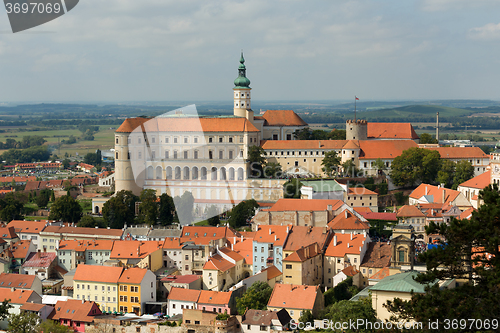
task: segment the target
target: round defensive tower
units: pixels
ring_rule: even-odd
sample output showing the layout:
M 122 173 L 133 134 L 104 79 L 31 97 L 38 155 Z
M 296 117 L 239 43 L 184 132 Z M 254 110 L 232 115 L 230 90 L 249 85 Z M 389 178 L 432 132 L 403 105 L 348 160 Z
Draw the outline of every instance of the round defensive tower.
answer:
M 365 120 L 347 120 L 346 123 L 346 140 L 367 140 L 367 121 Z

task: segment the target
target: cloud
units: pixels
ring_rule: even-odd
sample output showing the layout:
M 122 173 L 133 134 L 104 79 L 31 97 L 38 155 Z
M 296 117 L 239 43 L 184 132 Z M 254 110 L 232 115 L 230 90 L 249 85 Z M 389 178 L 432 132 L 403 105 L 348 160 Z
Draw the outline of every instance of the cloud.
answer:
M 477 40 L 485 40 L 487 41 L 492 40 L 496 40 L 500 39 L 500 23 L 496 24 L 494 23 L 490 23 L 480 27 L 478 27 L 470 29 L 468 35 L 469 38 Z
M 460 10 L 470 8 L 474 8 L 485 7 L 489 6 L 491 9 L 491 5 L 498 5 L 498 0 L 420 0 L 420 4 L 421 8 L 425 11 L 432 12 L 446 11 L 455 10 Z

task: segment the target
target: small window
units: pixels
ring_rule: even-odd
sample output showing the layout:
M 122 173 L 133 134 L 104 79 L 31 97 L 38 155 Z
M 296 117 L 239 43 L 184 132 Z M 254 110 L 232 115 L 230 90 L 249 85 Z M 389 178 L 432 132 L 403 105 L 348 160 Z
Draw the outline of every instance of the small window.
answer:
M 219 137 L 219 143 L 222 143 L 223 141 L 223 137 Z

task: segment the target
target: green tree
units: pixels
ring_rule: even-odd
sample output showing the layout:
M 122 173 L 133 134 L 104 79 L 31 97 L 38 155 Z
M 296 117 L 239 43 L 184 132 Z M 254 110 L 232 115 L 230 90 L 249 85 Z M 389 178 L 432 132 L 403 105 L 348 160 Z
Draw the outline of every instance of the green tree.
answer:
M 160 199 L 158 211 L 159 220 L 160 224 L 165 226 L 167 225 L 171 225 L 173 222 L 173 220 L 175 209 L 173 198 L 166 193 L 164 193 L 160 195 L 159 199 Z
M 441 289 L 437 283 L 427 289 L 426 294 L 413 294 L 411 300 L 405 301 L 398 299 L 387 303 L 386 307 L 394 314 L 394 318 L 398 320 L 405 320 L 412 319 L 423 322 L 448 319 L 483 319 L 497 319 L 500 312 L 500 305 L 498 298 L 500 275 L 500 194 L 495 183 L 480 191 L 479 197 L 485 202 L 472 216 L 469 220 L 461 220 L 453 219 L 448 223 L 437 224 L 432 221 L 426 229 L 426 233 L 440 235 L 447 240 L 437 247 L 429 250 L 419 255 L 419 261 L 426 263 L 427 271 L 417 276 L 416 281 L 424 284 L 441 280 L 458 279 L 462 281 L 455 289 Z M 427 327 L 423 332 L 432 332 Z M 461 330 L 450 330 L 450 332 L 457 332 Z
M 53 202 L 55 202 L 55 195 L 54 191 L 51 191 L 51 197 L 50 201 Z
M 174 202 L 178 219 L 181 224 L 187 224 L 192 222 L 193 218 L 194 198 L 191 192 L 187 191 L 182 194 L 182 197 L 177 196 L 174 198 Z
M 49 219 L 54 220 L 61 220 L 65 222 L 78 222 L 82 216 L 82 209 L 79 203 L 75 199 L 68 195 L 66 195 L 59 198 L 54 202 L 50 208 L 50 212 Z
M 376 313 L 372 306 L 371 298 L 366 298 L 358 301 L 342 300 L 331 305 L 325 309 L 324 314 L 321 318 L 324 318 L 335 323 L 354 322 L 361 320 L 373 323 L 377 321 Z M 356 332 L 374 332 L 377 330 L 365 329 L 354 329 L 348 328 L 342 331 L 347 333 Z
M 96 219 L 89 215 L 84 215 L 77 224 L 78 227 L 82 227 L 93 228 L 97 226 L 100 227 L 101 227 L 105 226 L 99 223 L 98 223 Z
M 37 327 L 39 322 L 39 318 L 35 313 L 30 313 L 24 312 L 26 313 L 14 314 L 9 315 L 9 321 L 7 331 L 14 333 L 37 333 Z
M 209 216 L 208 221 L 209 225 L 214 226 L 216 226 L 220 224 L 220 220 L 218 212 L 216 207 L 214 206 L 216 205 L 212 205 L 208 208 L 207 212 L 207 216 Z
M 70 160 L 66 158 L 66 160 L 65 158 L 62 162 L 63 169 L 68 169 L 70 166 Z
M 325 308 L 332 304 L 342 300 L 346 300 L 350 299 L 353 295 L 351 293 L 349 289 L 352 285 L 352 277 L 348 277 L 347 279 L 339 283 L 334 287 L 327 290 L 324 294 L 325 304 Z
M 68 327 L 57 322 L 49 319 L 47 319 L 40 323 L 37 328 L 37 332 L 42 333 L 49 333 L 47 332 L 54 333 L 69 333 L 74 332 L 68 328 Z
M 322 171 L 330 177 L 331 177 L 337 174 L 338 168 L 341 163 L 341 157 L 337 155 L 335 151 L 330 151 L 325 153 L 322 163 Z
M 4 221 L 9 222 L 13 220 L 18 220 L 22 218 L 21 212 L 22 212 L 24 206 L 22 202 L 16 198 L 12 192 L 6 195 L 3 199 L 0 199 L 0 218 Z
M 9 299 L 4 299 L 0 304 L 0 321 L 2 321 L 6 319 L 9 315 L 9 309 L 13 307 L 12 306 L 10 303 L 11 300 Z
M 36 200 L 36 203 L 39 208 L 45 208 L 47 205 L 49 201 L 49 198 L 43 195 L 39 195 Z
M 474 168 L 472 164 L 468 161 L 462 160 L 456 163 L 456 165 L 455 174 L 453 178 L 453 183 L 452 188 L 455 189 L 462 183 L 474 177 Z
M 241 297 L 236 299 L 236 304 L 237 310 L 240 315 L 243 315 L 247 309 L 265 310 L 273 290 L 267 283 L 263 282 L 254 282 Z
M 386 170 L 387 168 L 386 164 L 385 163 L 381 158 L 377 158 L 374 163 L 374 165 L 376 169 L 379 174 Z
M 358 173 L 358 170 L 355 164 L 352 160 L 346 160 L 342 165 L 343 176 L 346 177 L 356 177 Z
M 232 209 L 229 213 L 229 218 L 228 222 L 231 227 L 237 228 L 246 224 L 247 220 L 251 219 L 254 215 L 256 210 L 259 206 L 257 202 L 253 199 L 249 199 L 251 200 L 246 200 L 241 202 Z
M 153 226 L 156 222 L 158 217 L 158 204 L 157 200 L 156 191 L 152 189 L 146 189 L 141 192 L 139 199 L 140 202 L 139 207 L 139 214 L 137 218 L 141 223 L 145 223 Z
M 346 140 L 346 130 L 344 129 L 334 129 L 328 134 L 328 138 L 331 140 Z
M 284 198 L 294 198 L 299 199 L 301 196 L 301 192 L 300 190 L 303 185 L 298 178 L 292 178 L 288 180 L 288 181 L 284 183 L 283 188 L 283 194 Z
M 264 174 L 266 178 L 281 178 L 283 174 L 282 168 L 280 164 L 275 162 L 271 162 L 273 163 L 267 163 L 264 167 Z
M 121 190 L 115 194 L 115 196 L 108 200 L 103 206 L 102 212 L 104 220 L 108 226 L 115 229 L 119 229 L 123 228 L 125 224 L 130 225 L 133 223 L 135 215 L 135 203 L 140 199 L 135 195 L 131 191 Z
M 314 317 L 310 310 L 305 310 L 307 311 L 303 311 L 302 315 L 300 316 L 298 321 L 302 323 L 311 323 L 311 324 L 314 328 Z
M 417 182 L 432 184 L 437 176 L 441 164 L 439 151 L 413 147 L 406 150 L 399 156 L 394 159 L 391 166 L 391 177 L 395 186 L 402 186 L 413 185 Z
M 444 184 L 445 187 L 449 188 L 452 186 L 453 182 L 454 175 L 455 173 L 456 163 L 450 160 L 444 160 L 442 161 L 441 162 L 441 167 L 437 175 L 437 182 L 440 184 Z
M 427 133 L 423 133 L 419 136 L 420 140 L 420 143 L 423 144 L 434 144 L 438 143 L 437 141 L 431 134 Z
M 250 163 L 251 175 L 254 178 L 263 178 L 263 167 L 266 162 L 266 156 L 267 154 L 261 146 L 252 145 L 248 150 L 248 162 Z

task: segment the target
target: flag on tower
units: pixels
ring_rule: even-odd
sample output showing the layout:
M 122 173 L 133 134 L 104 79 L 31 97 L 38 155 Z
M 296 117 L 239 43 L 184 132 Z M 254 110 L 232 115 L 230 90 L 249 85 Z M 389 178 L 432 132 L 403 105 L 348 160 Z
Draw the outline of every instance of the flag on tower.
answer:
M 355 96 L 355 99 L 358 100 L 360 99 Z

